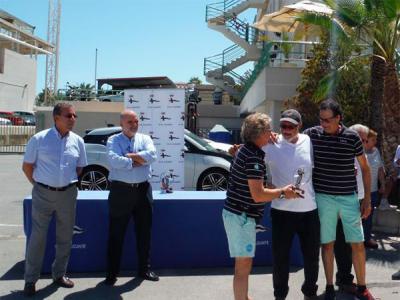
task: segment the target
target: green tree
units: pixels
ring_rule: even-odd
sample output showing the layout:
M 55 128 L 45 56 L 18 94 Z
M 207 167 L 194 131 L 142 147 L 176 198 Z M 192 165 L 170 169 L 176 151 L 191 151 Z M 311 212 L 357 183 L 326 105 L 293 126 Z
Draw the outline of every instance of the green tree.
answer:
M 95 90 L 94 92 L 95 86 L 88 83 L 81 83 L 77 85 L 68 85 L 68 87 L 65 93 L 66 96 L 68 100 L 74 100 L 87 101 L 91 99 L 95 92 Z
M 45 105 L 44 101 L 45 95 L 45 89 L 44 89 L 36 96 L 35 101 L 35 105 L 37 106 L 41 106 Z M 54 94 L 50 92 L 48 94 L 49 99 L 47 99 L 48 103 L 53 103 L 58 100 L 63 100 L 61 99 L 63 98 L 58 95 Z
M 188 82 L 190 85 L 190 83 L 195 84 L 202 84 L 202 81 L 198 78 L 200 77 L 191 77 Z
M 369 61 L 367 58 L 358 56 L 350 60 L 349 58 L 357 49 L 348 44 L 340 44 L 337 51 L 325 51 L 331 45 L 327 34 L 321 37 L 321 43 L 315 45 L 312 51 L 313 56 L 307 63 L 302 72 L 302 79 L 297 89 L 298 94 L 286 103 L 286 107 L 294 107 L 302 113 L 304 129 L 318 124 L 319 104 L 327 94 L 327 90 L 334 94 L 334 98 L 341 104 L 344 114 L 344 121 L 345 125 L 351 125 L 357 123 L 368 124 L 370 114 L 368 93 L 369 89 Z M 343 66 L 339 76 L 331 71 L 337 66 Z M 325 79 L 326 83 L 321 85 L 321 78 Z M 321 86 L 326 89 L 321 91 Z
M 334 9 L 334 14 L 330 16 L 307 14 L 301 18 L 304 22 L 322 26 L 338 36 L 355 37 L 358 43 L 363 42 L 370 46 L 372 51 L 370 85 L 371 127 L 378 131 L 380 138 L 380 143 L 386 167 L 391 167 L 391 161 L 397 146 L 400 142 L 400 115 L 397 109 L 400 102 L 400 94 L 398 78 L 396 70 L 396 49 L 400 36 L 399 28 L 400 18 L 400 0 L 323 0 L 327 5 Z

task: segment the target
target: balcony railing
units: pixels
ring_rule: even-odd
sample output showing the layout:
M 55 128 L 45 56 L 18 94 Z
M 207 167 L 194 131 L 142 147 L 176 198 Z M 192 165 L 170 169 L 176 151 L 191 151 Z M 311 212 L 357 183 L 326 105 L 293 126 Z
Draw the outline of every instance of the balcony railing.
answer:
M 242 99 L 258 77 L 261 72 L 266 66 L 273 67 L 285 67 L 304 68 L 307 61 L 314 56 L 312 50 L 315 42 L 297 41 L 271 41 L 266 43 L 263 49 L 259 60 L 255 65 L 253 70 L 250 75 L 246 80 L 243 86 L 241 93 Z

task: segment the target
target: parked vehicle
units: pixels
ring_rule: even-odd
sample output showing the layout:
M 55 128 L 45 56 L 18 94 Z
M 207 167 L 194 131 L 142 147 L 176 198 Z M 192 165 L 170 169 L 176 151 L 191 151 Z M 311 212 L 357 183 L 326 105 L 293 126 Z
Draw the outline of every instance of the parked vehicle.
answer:
M 17 125 L 19 126 L 24 125 L 24 121 L 21 117 L 17 116 L 15 116 L 12 112 L 4 111 L 0 111 L 0 116 L 1 118 L 5 118 L 11 121 L 12 125 Z
M 11 121 L 9 119 L 3 118 L 0 117 L 0 125 L 12 125 Z
M 205 138 L 203 139 L 213 147 L 216 149 L 222 150 L 223 151 L 228 152 L 232 145 L 230 144 L 218 142 L 216 142 Z
M 227 152 L 216 149 L 201 138 L 185 129 L 185 149 L 184 158 L 185 178 L 184 187 L 188 190 L 201 190 L 205 191 L 226 190 L 230 165 L 232 158 Z M 106 149 L 107 139 L 112 135 L 121 132 L 121 127 L 108 127 L 91 130 L 84 137 L 86 151 L 89 165 L 85 167 L 79 180 L 79 188 L 83 190 L 105 190 L 109 189 L 108 174 L 109 167 Z
M 23 111 L 15 111 L 13 112 L 14 116 L 16 116 L 22 118 L 24 123 L 23 124 L 23 125 L 30 126 L 35 126 L 36 124 L 36 120 L 35 116 L 33 112 Z
M 97 97 L 98 100 L 104 102 L 124 102 L 124 91 L 121 91 L 114 94 L 105 95 Z

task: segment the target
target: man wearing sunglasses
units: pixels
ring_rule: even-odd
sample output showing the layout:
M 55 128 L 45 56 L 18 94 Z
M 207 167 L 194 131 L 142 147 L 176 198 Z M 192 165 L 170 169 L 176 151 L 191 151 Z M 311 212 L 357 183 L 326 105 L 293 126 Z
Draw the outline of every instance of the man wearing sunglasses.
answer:
M 28 180 L 33 184 L 32 197 L 32 230 L 26 251 L 25 270 L 25 281 L 24 294 L 29 297 L 36 293 L 35 284 L 39 278 L 45 249 L 48 226 L 54 213 L 56 221 L 56 253 L 54 262 L 52 266 L 52 275 L 54 283 L 62 287 L 71 288 L 75 285 L 69 278 L 65 276 L 72 243 L 73 229 L 75 221 L 75 212 L 77 193 L 76 183 L 83 167 L 87 165 L 87 161 L 83 139 L 72 132 L 77 118 L 74 107 L 70 104 L 64 103 L 58 103 L 53 110 L 54 127 L 42 131 L 34 135 L 27 144 L 22 168 Z
M 318 279 L 319 264 L 320 226 L 314 190 L 312 183 L 312 147 L 310 139 L 307 135 L 299 133 L 302 125 L 300 112 L 290 109 L 283 112 L 280 119 L 280 133 L 275 144 L 264 145 L 265 159 L 269 171 L 273 186 L 281 186 L 293 184 L 305 192 L 295 201 L 279 198 L 272 201 L 271 208 L 272 230 L 273 276 L 274 295 L 276 299 L 286 299 L 289 290 L 288 281 L 289 277 L 290 251 L 293 238 L 297 234 L 300 240 L 301 248 L 304 261 L 304 273 L 305 279 L 301 289 L 304 295 L 304 299 L 318 299 L 316 295 L 318 287 L 316 283 Z
M 365 274 L 365 262 L 366 258 L 364 244 L 364 239 L 361 218 L 365 218 L 370 214 L 371 208 L 370 190 L 371 182 L 370 170 L 360 137 L 356 132 L 345 127 L 342 123 L 342 112 L 338 103 L 330 98 L 321 103 L 319 115 L 321 125 L 307 129 L 304 133 L 310 136 L 312 142 L 314 159 L 313 180 L 321 226 L 322 258 L 327 282 L 325 296 L 325 300 L 336 299 L 333 283 L 334 257 L 334 246 L 336 238 L 336 230 L 339 217 L 342 223 L 346 242 L 351 244 L 352 252 L 352 260 L 357 280 L 357 299 L 374 299 L 366 287 Z M 360 206 L 357 197 L 357 187 L 354 160 L 358 161 L 362 174 L 365 196 Z

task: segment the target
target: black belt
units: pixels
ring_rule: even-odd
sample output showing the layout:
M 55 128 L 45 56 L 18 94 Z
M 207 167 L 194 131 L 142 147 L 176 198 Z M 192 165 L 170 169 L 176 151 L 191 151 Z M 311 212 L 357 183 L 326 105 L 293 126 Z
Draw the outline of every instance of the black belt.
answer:
M 76 182 L 75 182 L 63 187 L 55 187 L 49 186 L 39 182 L 35 182 L 39 185 L 49 190 L 54 191 L 64 191 L 73 186 L 76 186 Z
M 148 184 L 148 181 L 146 181 L 138 183 L 128 183 L 121 181 L 114 180 L 110 183 L 115 184 L 116 184 L 129 187 L 134 188 L 138 188 L 146 184 Z

